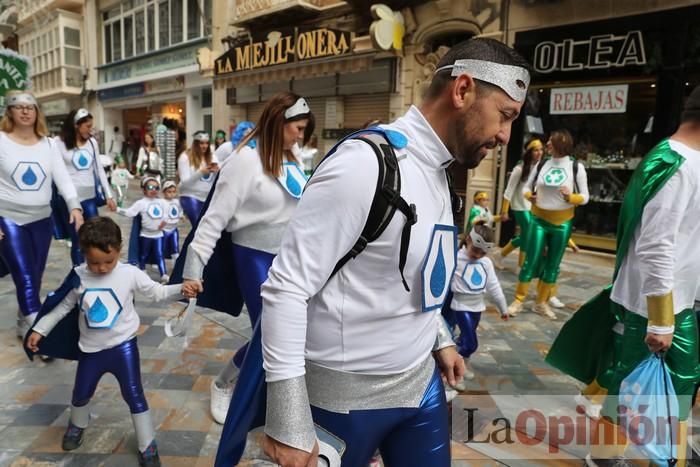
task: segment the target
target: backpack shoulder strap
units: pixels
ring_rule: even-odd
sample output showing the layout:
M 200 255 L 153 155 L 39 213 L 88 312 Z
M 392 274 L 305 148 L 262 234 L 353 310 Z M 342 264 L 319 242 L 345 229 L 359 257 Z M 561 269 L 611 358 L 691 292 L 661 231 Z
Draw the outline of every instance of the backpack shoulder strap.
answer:
M 577 177 L 580 163 L 574 156 L 571 157 L 573 165 L 572 163 L 573 179 L 574 177 L 573 184 L 574 189 L 573 192 L 574 194 L 580 193 Z
M 531 186 L 531 191 L 533 194 L 536 192 L 536 188 L 537 180 L 542 169 L 544 165 L 549 158 L 545 158 L 543 157 L 538 163 L 536 169 L 533 180 Z
M 350 250 L 337 263 L 330 277 L 334 275 L 349 261 L 359 255 L 366 247 L 370 243 L 378 238 L 385 230 L 391 221 L 397 209 L 403 213 L 406 218 L 401 238 L 399 266 L 403 284 L 406 290 L 410 291 L 403 272 L 407 257 L 411 228 L 417 222 L 417 217 L 415 205 L 410 205 L 400 196 L 401 186 L 400 174 L 397 157 L 392 146 L 383 135 L 377 132 L 372 132 L 351 137 L 364 142 L 371 147 L 377 159 L 379 170 L 375 191 L 367 220 L 360 236 Z

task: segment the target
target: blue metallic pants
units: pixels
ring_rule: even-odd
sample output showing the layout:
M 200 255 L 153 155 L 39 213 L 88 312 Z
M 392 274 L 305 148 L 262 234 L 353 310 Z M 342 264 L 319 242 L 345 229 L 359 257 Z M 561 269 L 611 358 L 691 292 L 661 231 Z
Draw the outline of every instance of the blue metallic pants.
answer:
M 79 245 L 78 234 L 72 225 L 69 230 L 72 244 L 71 247 L 71 259 L 74 266 L 78 266 L 84 262 L 84 259 L 79 249 Z M 98 211 L 97 202 L 95 198 L 80 202 L 83 210 L 83 217 L 85 221 L 91 218 L 99 216 Z
M 460 355 L 464 357 L 469 358 L 478 348 L 477 328 L 479 324 L 482 312 L 456 311 L 454 311 L 460 331 L 460 336 L 457 343 L 457 349 Z
M 117 346 L 94 353 L 81 353 L 78 365 L 71 403 L 78 408 L 87 405 L 94 394 L 99 381 L 105 373 L 112 373 L 116 378 L 120 386 L 122 397 L 128 405 L 132 414 L 142 413 L 148 410 L 148 406 L 142 386 L 141 379 L 139 353 L 135 337 Z
M 261 287 L 267 278 L 269 268 L 271 267 L 275 255 L 261 251 L 233 244 L 233 259 L 235 267 L 238 272 L 238 285 L 242 294 L 249 316 L 251 323 L 251 327 L 254 329 L 259 320 L 262 308 Z M 248 346 L 247 343 L 239 349 L 233 358 L 234 365 L 240 368 Z
M 163 250 L 163 237 L 155 238 L 140 236 L 139 239 L 139 265 L 140 269 L 144 270 L 149 259 L 152 258 L 157 265 L 161 276 L 163 276 L 167 272 L 164 259 Z
M 25 316 L 38 312 L 41 307 L 40 293 L 42 278 L 46 263 L 52 234 L 52 221 L 50 217 L 21 226 L 6 218 L 0 217 L 0 230 L 4 233 L 4 238 L 0 243 L 0 255 L 8 267 L 15 285 L 17 299 L 21 313 Z
M 180 202 L 183 209 L 192 226 L 196 225 L 200 217 L 202 208 L 205 202 L 200 201 L 195 198 L 187 196 L 180 197 Z
M 163 257 L 170 259 L 174 255 L 178 255 L 180 250 L 179 249 L 179 233 L 177 228 L 170 231 L 163 231 Z
M 346 450 L 342 458 L 342 467 L 366 467 L 377 448 L 379 448 L 385 467 L 449 467 L 451 462 L 448 411 L 442 380 L 437 367 L 418 408 L 407 408 L 364 410 L 351 411 L 347 414 L 331 412 L 312 406 L 312 413 L 314 422 L 345 442 Z

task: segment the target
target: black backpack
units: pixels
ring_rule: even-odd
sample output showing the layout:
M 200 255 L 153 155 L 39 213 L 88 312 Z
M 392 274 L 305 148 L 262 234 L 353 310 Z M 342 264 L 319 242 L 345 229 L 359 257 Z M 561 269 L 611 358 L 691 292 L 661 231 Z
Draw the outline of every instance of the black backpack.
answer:
M 393 147 L 382 130 L 378 128 L 372 128 L 354 133 L 343 139 L 332 148 L 321 161 L 319 165 L 332 155 L 340 144 L 347 139 L 356 139 L 364 142 L 371 147 L 377 159 L 379 171 L 375 192 L 366 223 L 359 237 L 352 248 L 339 260 L 329 278 L 336 274 L 346 263 L 360 254 L 368 244 L 376 240 L 388 226 L 398 209 L 406 218 L 401 237 L 399 268 L 405 290 L 410 291 L 403 272 L 406 262 L 410 240 L 411 228 L 417 221 L 416 206 L 407 202 L 400 194 L 401 190 L 401 180 L 397 157 Z M 452 180 L 449 172 L 445 171 L 450 193 L 453 211 L 459 212 L 462 208 L 462 199 L 452 191 Z

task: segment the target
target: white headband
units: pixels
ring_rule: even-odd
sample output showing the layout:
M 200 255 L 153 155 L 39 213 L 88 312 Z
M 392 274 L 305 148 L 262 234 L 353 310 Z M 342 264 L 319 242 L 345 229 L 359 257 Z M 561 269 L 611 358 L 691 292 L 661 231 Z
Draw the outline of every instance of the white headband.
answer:
M 84 108 L 79 108 L 76 112 L 76 113 L 74 117 L 74 124 L 76 124 L 82 119 L 90 116 L 90 114 L 88 110 Z
M 156 182 L 160 187 L 160 184 L 157 178 L 156 177 L 148 176 L 142 180 L 141 185 L 142 188 L 146 188 L 144 187 L 150 182 Z
M 193 141 L 198 141 L 209 142 L 210 138 L 208 133 L 201 131 L 200 132 L 196 132 L 193 136 Z
M 469 234 L 470 237 L 474 246 L 479 249 L 486 253 L 490 252 L 494 245 L 494 242 L 486 242 L 483 237 L 479 234 L 472 228 Z
M 456 77 L 463 74 L 467 74 L 476 79 L 490 83 L 499 87 L 513 99 L 518 102 L 522 102 L 525 100 L 530 80 L 529 72 L 524 68 L 516 66 L 501 64 L 489 61 L 469 59 L 459 59 L 452 65 L 448 65 L 438 68 L 435 73 L 452 68 L 451 76 Z
M 310 109 L 306 101 L 302 96 L 295 103 L 295 104 L 290 107 L 285 111 L 284 115 L 287 120 L 297 116 L 310 113 Z
M 170 188 L 176 187 L 177 185 L 174 181 L 170 180 L 164 182 L 162 189 L 164 191 Z
M 7 98 L 6 106 L 29 105 L 33 105 L 38 107 L 37 101 L 31 94 L 25 93 L 14 95 Z

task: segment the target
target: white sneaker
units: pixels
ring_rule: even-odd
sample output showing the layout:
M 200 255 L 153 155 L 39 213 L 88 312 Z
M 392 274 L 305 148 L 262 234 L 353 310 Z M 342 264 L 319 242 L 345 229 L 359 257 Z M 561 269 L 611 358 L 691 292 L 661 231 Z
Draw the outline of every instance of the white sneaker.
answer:
M 557 319 L 557 315 L 551 310 L 550 306 L 546 303 L 543 303 L 539 304 L 535 304 L 534 309 L 535 313 L 537 313 L 552 320 L 556 320 Z
M 167 274 L 165 274 L 161 276 L 160 280 L 161 284 L 167 284 L 170 278 Z
M 594 420 L 598 420 L 602 409 L 602 405 L 594 403 L 587 397 L 582 394 L 577 394 L 574 398 L 576 404 L 581 406 L 584 408 L 586 416 Z
M 215 381 L 212 381 L 210 391 L 210 408 L 213 419 L 217 423 L 223 425 L 225 421 L 233 393 L 233 385 L 228 386 L 221 388 L 216 385 Z
M 30 315 L 24 316 L 18 311 L 16 326 L 17 337 L 24 339 L 24 338 L 36 319 L 37 313 L 34 313 Z
M 548 302 L 551 307 L 558 308 L 565 308 L 566 305 L 557 298 L 556 296 L 552 296 L 549 300 Z
M 509 316 L 514 317 L 520 313 L 522 311 L 523 307 L 523 302 L 522 302 L 518 300 L 514 300 L 509 306 L 507 311 Z

